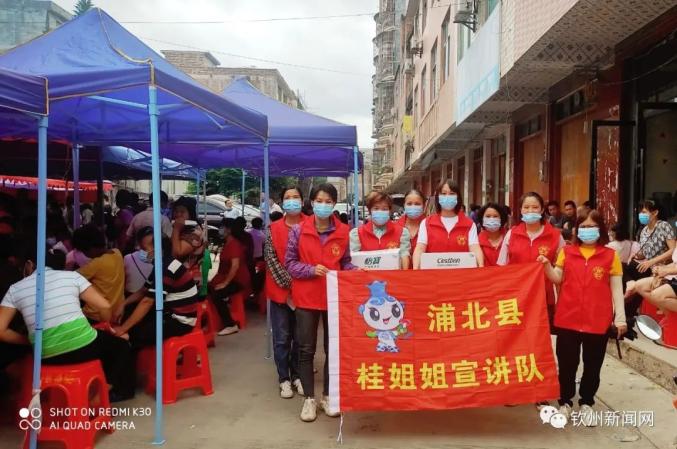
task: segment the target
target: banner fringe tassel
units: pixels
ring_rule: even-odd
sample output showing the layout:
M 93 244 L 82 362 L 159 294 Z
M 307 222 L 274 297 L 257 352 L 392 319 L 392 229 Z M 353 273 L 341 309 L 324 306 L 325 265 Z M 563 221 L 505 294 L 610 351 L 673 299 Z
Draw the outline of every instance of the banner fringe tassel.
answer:
M 344 414 L 342 413 L 341 412 L 339 426 L 339 430 L 337 440 L 338 443 L 342 445 L 343 443 L 343 433 L 342 435 L 343 430 L 344 418 Z

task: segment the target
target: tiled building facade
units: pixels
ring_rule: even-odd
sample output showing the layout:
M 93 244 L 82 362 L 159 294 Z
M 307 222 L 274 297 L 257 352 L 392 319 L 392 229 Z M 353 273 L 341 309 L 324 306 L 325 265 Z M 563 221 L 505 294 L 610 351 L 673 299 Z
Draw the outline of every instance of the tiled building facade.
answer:
M 662 200 L 667 216 L 677 213 L 677 179 L 669 174 L 677 172 L 677 151 L 669 138 L 677 127 L 677 72 L 674 57 L 676 49 L 677 0 L 592 2 L 584 0 L 478 0 L 463 2 L 412 0 L 407 3 L 401 29 L 401 60 L 395 74 L 393 144 L 393 178 L 386 188 L 400 193 L 414 186 L 429 195 L 441 180 L 449 177 L 460 185 L 466 205 L 495 201 L 514 207 L 522 192 L 537 191 L 547 199 L 593 201 L 611 221 L 631 222 L 633 204 L 645 196 Z M 471 12 L 474 24 L 453 23 L 467 16 Z

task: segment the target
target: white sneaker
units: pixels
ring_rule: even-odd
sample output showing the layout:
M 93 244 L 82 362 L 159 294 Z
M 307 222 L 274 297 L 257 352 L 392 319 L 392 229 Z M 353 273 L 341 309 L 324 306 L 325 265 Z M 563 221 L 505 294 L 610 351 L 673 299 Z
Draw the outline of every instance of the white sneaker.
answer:
M 281 383 L 280 382 L 279 388 L 280 386 L 280 394 L 281 398 L 283 398 L 288 399 L 293 397 L 294 396 L 294 392 L 292 388 L 292 385 L 290 381 L 285 381 Z
M 340 412 L 331 412 L 329 406 L 329 400 L 328 396 L 323 396 L 320 402 L 320 406 L 328 417 L 336 417 L 340 416 Z
M 572 410 L 572 408 L 569 404 L 565 404 L 559 407 L 559 413 L 565 416 L 568 422 L 570 419 L 571 414 Z
M 236 325 L 232 326 L 226 327 L 219 331 L 217 335 L 222 336 L 224 336 L 234 334 L 238 332 L 240 328 Z
M 597 427 L 597 422 L 596 415 L 594 409 L 590 406 L 585 404 L 580 407 L 580 414 L 581 422 L 584 426 L 589 427 Z
M 306 398 L 304 401 L 302 410 L 300 415 L 300 419 L 305 422 L 312 422 L 316 420 L 317 414 L 317 410 L 316 412 L 317 407 L 316 402 L 314 398 Z
M 304 392 L 301 380 L 299 379 L 295 379 L 293 382 L 293 386 L 295 387 L 298 394 L 302 396 L 304 396 Z

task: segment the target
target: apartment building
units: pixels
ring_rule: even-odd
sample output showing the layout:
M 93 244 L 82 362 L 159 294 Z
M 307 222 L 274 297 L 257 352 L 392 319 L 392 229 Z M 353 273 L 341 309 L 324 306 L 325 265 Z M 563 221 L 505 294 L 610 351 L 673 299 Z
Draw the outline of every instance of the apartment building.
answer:
M 460 185 L 466 205 L 493 201 L 514 206 L 522 192 L 537 191 L 546 198 L 595 202 L 610 221 L 629 221 L 633 205 L 639 198 L 652 196 L 664 203 L 669 216 L 676 211 L 677 179 L 668 175 L 675 172 L 677 156 L 669 138 L 677 128 L 676 95 L 675 31 L 677 23 L 677 0 L 592 2 L 585 0 L 475 0 L 452 2 L 442 0 L 410 0 L 406 5 L 400 29 L 400 62 L 395 72 L 392 179 L 385 189 L 400 192 L 415 186 L 429 195 L 442 178 L 450 178 Z

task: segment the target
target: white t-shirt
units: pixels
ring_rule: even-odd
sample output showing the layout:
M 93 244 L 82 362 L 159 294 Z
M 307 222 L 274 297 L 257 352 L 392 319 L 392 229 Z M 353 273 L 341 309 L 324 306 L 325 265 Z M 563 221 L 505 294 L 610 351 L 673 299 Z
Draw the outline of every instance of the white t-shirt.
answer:
M 224 213 L 223 211 L 223 216 L 226 218 L 234 219 L 241 216 L 241 207 L 237 207 L 233 206 L 230 210 L 226 209 Z
M 125 279 L 125 291 L 129 293 L 133 293 L 139 290 L 144 286 L 154 267 L 152 263 L 142 261 L 139 256 L 139 251 L 129 254 L 124 257 Z
M 45 286 L 43 314 L 43 329 L 50 329 L 77 319 L 84 319 L 85 317 L 80 306 L 80 294 L 91 286 L 90 282 L 77 272 L 53 270 L 47 267 L 45 271 Z M 15 284 L 11 285 L 1 302 L 2 306 L 18 309 L 21 314 L 29 331 L 32 335 L 35 330 L 36 272 Z
M 421 221 L 418 233 L 418 237 L 417 244 L 428 244 L 427 228 L 426 225 L 427 218 Z M 458 222 L 458 216 L 450 217 L 446 217 L 442 216 L 441 220 L 447 232 L 450 233 Z M 468 235 L 468 245 L 470 246 L 479 244 L 478 238 L 477 227 L 473 225 L 469 230 Z

